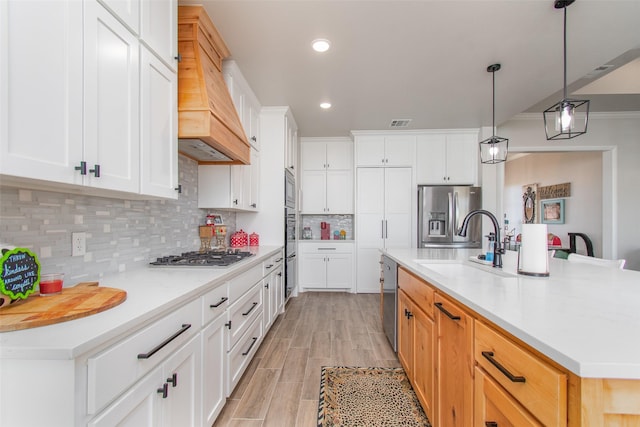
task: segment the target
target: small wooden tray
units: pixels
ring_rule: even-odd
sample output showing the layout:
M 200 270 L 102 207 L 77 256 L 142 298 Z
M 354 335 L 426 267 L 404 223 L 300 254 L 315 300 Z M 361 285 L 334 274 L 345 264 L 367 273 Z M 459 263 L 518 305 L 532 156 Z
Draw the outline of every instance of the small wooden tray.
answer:
M 84 282 L 73 287 L 63 288 L 60 294 L 45 296 L 41 296 L 37 293 L 32 294 L 24 302 L 12 305 L 0 310 L 0 332 L 14 331 L 53 324 L 80 318 L 101 312 L 121 304 L 126 298 L 126 291 L 114 288 L 104 287 L 99 287 L 97 282 Z

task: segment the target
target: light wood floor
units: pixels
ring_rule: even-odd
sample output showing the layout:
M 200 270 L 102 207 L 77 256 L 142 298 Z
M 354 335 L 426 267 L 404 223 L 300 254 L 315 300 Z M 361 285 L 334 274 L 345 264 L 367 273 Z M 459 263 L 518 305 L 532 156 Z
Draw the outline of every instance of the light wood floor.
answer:
M 317 426 L 317 414 L 321 366 L 395 367 L 400 365 L 382 329 L 380 319 L 380 298 L 378 294 L 362 294 L 309 292 L 290 299 L 284 314 L 280 315 L 266 336 L 255 357 L 223 409 L 214 426 L 239 426 L 310 427 Z

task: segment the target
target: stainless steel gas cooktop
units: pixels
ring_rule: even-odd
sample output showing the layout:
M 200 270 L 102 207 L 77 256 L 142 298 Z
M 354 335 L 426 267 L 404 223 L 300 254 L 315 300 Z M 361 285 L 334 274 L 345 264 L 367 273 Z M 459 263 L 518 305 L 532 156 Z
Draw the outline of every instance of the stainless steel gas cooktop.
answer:
M 155 266 L 174 266 L 195 267 L 199 266 L 210 267 L 225 267 L 242 260 L 253 255 L 250 251 L 241 251 L 237 249 L 230 249 L 225 251 L 187 252 L 177 255 L 161 257 L 154 262 L 149 263 Z

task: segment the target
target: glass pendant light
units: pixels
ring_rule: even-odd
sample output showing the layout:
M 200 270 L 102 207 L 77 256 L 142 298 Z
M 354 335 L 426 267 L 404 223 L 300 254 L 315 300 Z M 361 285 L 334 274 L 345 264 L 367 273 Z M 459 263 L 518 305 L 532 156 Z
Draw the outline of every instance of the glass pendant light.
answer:
M 566 8 L 576 0 L 555 0 L 554 7 L 557 9 L 564 8 L 564 80 L 563 99 L 544 111 L 544 119 L 546 136 L 547 140 L 566 139 L 573 138 L 586 133 L 587 129 L 589 106 L 589 100 L 580 100 L 567 98 L 567 41 L 566 33 L 567 13 Z
M 489 138 L 480 142 L 480 149 L 481 163 L 486 164 L 494 164 L 506 161 L 508 150 L 508 139 L 496 136 L 495 135 L 495 72 L 501 68 L 501 64 L 492 64 L 487 68 L 487 72 L 491 72 L 493 79 L 493 108 L 492 131 L 492 137 Z

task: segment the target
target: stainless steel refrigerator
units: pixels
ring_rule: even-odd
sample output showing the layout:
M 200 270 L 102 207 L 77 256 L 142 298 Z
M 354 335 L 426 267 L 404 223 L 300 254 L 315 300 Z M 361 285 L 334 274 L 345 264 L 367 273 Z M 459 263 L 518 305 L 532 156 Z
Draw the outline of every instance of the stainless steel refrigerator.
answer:
M 457 233 L 465 216 L 472 210 L 481 209 L 481 188 L 468 186 L 418 186 L 418 247 L 441 247 L 478 248 L 482 247 L 482 235 L 481 215 L 477 215 L 472 218 L 466 237 L 457 236 Z

